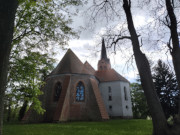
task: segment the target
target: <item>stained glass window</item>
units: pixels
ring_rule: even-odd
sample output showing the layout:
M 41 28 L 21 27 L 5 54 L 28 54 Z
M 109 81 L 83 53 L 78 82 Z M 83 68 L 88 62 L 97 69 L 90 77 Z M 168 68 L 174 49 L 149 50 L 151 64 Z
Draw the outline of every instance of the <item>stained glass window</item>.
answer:
M 62 90 L 62 87 L 60 82 L 58 82 L 55 86 L 54 97 L 54 101 L 58 101 Z
M 84 93 L 85 95 L 85 89 L 84 85 L 81 81 L 77 84 L 76 89 L 76 101 L 84 101 L 85 97 Z

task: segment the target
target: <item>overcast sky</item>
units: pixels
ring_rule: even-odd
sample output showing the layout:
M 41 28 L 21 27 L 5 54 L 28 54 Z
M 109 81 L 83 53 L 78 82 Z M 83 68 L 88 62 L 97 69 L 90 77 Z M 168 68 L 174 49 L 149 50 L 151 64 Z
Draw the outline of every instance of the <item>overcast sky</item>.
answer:
M 99 36 L 99 34 L 103 34 L 105 28 L 107 24 L 105 20 L 104 21 L 100 21 L 95 23 L 93 28 L 89 29 L 88 28 L 88 17 L 85 13 L 90 5 L 91 4 L 90 0 L 89 0 L 87 5 L 77 7 L 73 10 L 79 9 L 79 13 L 77 16 L 73 17 L 73 22 L 72 27 L 76 30 L 81 30 L 80 38 L 76 39 L 70 40 L 69 45 L 67 48 L 71 48 L 73 52 L 77 55 L 82 62 L 88 61 L 94 68 L 96 71 L 98 61 L 100 58 L 100 51 L 101 47 L 99 43 L 101 42 L 102 36 Z M 131 56 L 133 55 L 132 50 L 130 42 L 126 44 L 126 43 L 122 42 L 121 47 L 119 51 L 117 50 L 116 54 L 112 53 L 112 49 L 107 50 L 108 57 L 110 58 L 111 63 L 111 67 L 113 68 L 120 74 L 126 78 L 131 82 L 134 82 L 137 78 L 137 74 L 138 74 L 134 59 L 132 63 Z M 142 50 L 148 57 L 152 62 L 156 63 L 158 59 L 162 59 L 162 60 L 167 62 L 172 63 L 171 57 L 169 57 L 169 53 L 165 50 L 161 51 L 161 53 L 159 53 L 158 46 L 149 45 L 148 41 L 144 41 L 143 45 Z M 146 12 L 142 12 L 143 10 L 147 11 L 144 9 L 140 10 L 136 8 L 132 10 L 134 23 L 137 30 L 151 21 L 153 19 Z M 59 61 L 60 61 L 64 55 L 66 51 L 62 51 L 61 55 L 57 55 L 58 62 Z M 117 26 L 117 30 L 119 26 L 123 24 L 120 21 L 115 23 L 119 24 Z M 109 21 L 107 25 L 112 24 L 116 22 L 114 21 Z M 149 35 L 152 33 L 147 33 L 144 31 L 142 32 L 146 33 L 142 36 L 142 40 L 144 35 Z M 162 43 L 161 46 L 162 47 L 166 48 L 166 45 Z M 151 36 L 152 37 L 156 37 L 155 35 Z

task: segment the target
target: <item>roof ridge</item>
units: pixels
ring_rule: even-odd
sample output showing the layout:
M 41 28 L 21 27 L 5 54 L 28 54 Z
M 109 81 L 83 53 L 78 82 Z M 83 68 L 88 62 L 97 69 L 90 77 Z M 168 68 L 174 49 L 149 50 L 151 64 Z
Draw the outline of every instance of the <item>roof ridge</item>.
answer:
M 68 49 L 66 53 L 57 66 L 52 72 L 50 75 L 60 74 L 65 73 L 77 73 L 90 74 L 87 69 L 84 68 L 84 64 L 81 61 L 71 49 Z

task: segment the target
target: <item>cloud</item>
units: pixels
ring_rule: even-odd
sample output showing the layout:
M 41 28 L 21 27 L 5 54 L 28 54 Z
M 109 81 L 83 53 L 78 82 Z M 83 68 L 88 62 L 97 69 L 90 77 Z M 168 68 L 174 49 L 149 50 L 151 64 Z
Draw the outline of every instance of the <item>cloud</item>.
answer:
M 116 25 L 115 29 L 118 31 L 124 22 L 126 22 L 125 17 L 121 17 L 121 21 L 117 20 L 106 23 L 106 21 L 100 21 L 94 24 L 94 26 L 88 26 L 89 21 L 88 18 L 87 14 L 85 12 L 91 3 L 93 1 L 88 1 L 89 3 L 83 7 L 81 6 L 76 7 L 74 10 L 79 10 L 79 14 L 78 15 L 73 17 L 73 22 L 72 27 L 77 30 L 81 30 L 80 38 L 77 40 L 74 39 L 69 42 L 69 46 L 66 48 L 71 48 L 74 52 L 79 58 L 82 62 L 88 61 L 96 70 L 97 68 L 97 64 L 100 57 L 100 47 L 102 46 L 97 46 L 100 42 L 98 41 L 101 41 L 100 36 L 97 36 L 97 33 L 101 35 L 105 34 L 106 26 L 111 25 Z M 164 61 L 169 61 L 169 63 L 172 63 L 172 59 L 168 52 L 167 51 L 166 44 L 164 43 L 157 44 L 154 42 L 152 46 L 153 41 L 157 39 L 158 34 L 156 32 L 153 28 L 153 26 L 151 29 L 152 33 L 147 30 L 147 29 L 143 31 L 140 32 L 141 26 L 143 26 L 147 24 L 148 23 L 152 22 L 153 18 L 151 18 L 147 12 L 148 11 L 144 12 L 143 10 L 139 11 L 137 9 L 133 9 L 135 10 L 132 10 L 133 15 L 133 19 L 135 26 L 138 31 L 138 34 L 140 34 L 139 40 L 140 42 L 142 38 L 143 43 L 141 49 L 146 55 L 149 59 L 155 63 L 156 63 L 158 59 L 162 59 Z M 112 67 L 113 68 L 118 72 L 128 79 L 129 81 L 133 82 L 136 80 L 138 72 L 136 66 L 135 61 L 131 59 L 132 53 L 133 55 L 131 44 L 131 42 L 125 42 L 127 41 L 120 43 L 118 48 L 117 46 L 117 50 L 116 55 L 112 54 L 112 49 L 108 49 L 108 57 L 110 58 Z M 59 62 L 65 53 L 65 51 L 62 51 L 62 53 L 57 55 Z M 165 35 L 164 38 L 165 40 L 170 35 Z M 123 28 L 127 29 L 127 25 L 124 25 Z M 93 28 L 88 28 L 91 27 Z

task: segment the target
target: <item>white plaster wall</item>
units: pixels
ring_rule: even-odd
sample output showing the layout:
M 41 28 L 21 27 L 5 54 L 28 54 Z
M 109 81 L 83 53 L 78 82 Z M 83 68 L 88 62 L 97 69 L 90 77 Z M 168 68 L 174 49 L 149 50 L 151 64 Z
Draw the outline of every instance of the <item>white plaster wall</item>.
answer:
M 114 81 L 112 82 L 102 82 L 99 84 L 99 88 L 103 99 L 107 110 L 109 115 L 112 116 L 119 116 L 132 117 L 132 108 L 130 94 L 129 83 L 125 82 L 118 81 Z M 127 91 L 128 100 L 126 101 L 125 102 L 124 93 L 124 87 L 126 87 Z M 111 101 L 109 101 L 109 95 L 113 96 Z M 111 93 L 109 93 L 109 88 L 107 87 L 111 87 Z M 110 104 L 112 107 L 112 109 L 109 109 Z M 125 107 L 128 106 L 128 108 Z
M 121 91 L 122 99 L 123 116 L 126 117 L 132 117 L 133 116 L 132 109 L 132 105 L 130 93 L 130 88 L 129 83 L 125 82 L 120 82 L 120 85 L 121 89 L 120 87 Z M 125 88 L 126 86 L 127 96 L 127 100 L 125 100 L 124 86 Z

